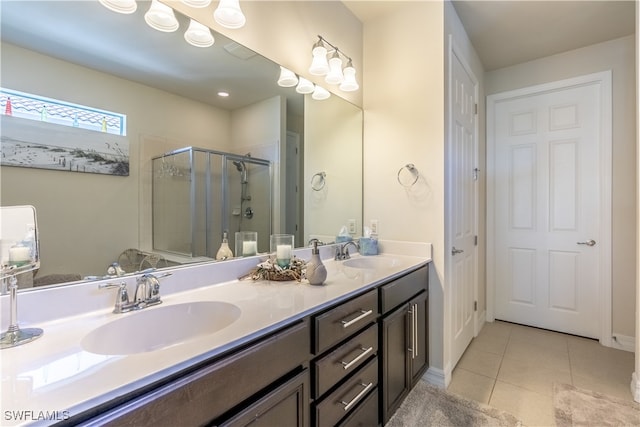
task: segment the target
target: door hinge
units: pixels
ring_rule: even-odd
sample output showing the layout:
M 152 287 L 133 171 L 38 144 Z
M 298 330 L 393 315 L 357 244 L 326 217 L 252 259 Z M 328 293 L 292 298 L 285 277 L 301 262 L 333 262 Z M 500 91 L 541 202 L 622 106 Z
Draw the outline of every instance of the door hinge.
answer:
M 477 246 L 478 244 L 478 237 L 476 234 L 474 237 L 474 246 Z
M 478 308 L 478 304 L 477 301 L 474 301 L 474 312 L 477 312 Z
M 476 102 L 474 105 L 474 115 L 477 115 L 478 113 L 478 105 Z

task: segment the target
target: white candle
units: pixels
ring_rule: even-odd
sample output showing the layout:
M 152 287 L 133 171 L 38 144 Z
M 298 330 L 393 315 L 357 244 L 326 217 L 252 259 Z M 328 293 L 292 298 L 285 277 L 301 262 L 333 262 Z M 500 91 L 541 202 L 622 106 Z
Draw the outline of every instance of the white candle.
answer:
M 279 260 L 290 260 L 292 251 L 292 249 L 291 245 L 277 245 L 276 250 L 276 258 Z
M 242 251 L 242 255 L 245 256 L 249 256 L 256 255 L 257 251 L 257 242 L 255 241 L 243 241 Z
M 31 261 L 30 248 L 25 246 L 14 246 L 9 249 L 9 260 L 11 264 L 18 265 L 23 265 Z

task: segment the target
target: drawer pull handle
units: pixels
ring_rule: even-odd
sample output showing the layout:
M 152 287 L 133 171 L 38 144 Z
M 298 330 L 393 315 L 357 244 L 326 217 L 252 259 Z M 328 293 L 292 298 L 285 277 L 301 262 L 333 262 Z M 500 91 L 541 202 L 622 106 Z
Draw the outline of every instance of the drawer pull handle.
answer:
M 342 326 L 343 328 L 347 328 L 352 325 L 356 323 L 374 312 L 371 309 L 366 311 L 364 310 L 360 310 L 361 314 L 354 318 L 350 320 L 341 320 Z
M 359 385 L 365 388 L 359 393 L 349 402 L 341 401 L 340 403 L 345 406 L 343 407 L 345 412 L 351 409 L 351 407 L 357 403 L 373 386 L 373 385 L 372 381 L 371 383 L 367 384 L 362 383 Z
M 373 350 L 373 347 L 366 348 L 362 347 L 361 346 L 362 353 L 349 362 L 345 362 L 343 361 L 339 362 L 343 365 L 343 370 L 347 370 L 356 363 L 368 354 Z

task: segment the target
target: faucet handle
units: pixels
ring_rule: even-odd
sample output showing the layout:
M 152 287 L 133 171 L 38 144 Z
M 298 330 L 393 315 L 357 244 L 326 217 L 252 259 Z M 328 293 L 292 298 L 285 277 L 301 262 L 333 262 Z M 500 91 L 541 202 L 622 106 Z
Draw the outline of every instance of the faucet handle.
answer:
M 126 282 L 123 281 L 119 283 L 111 283 L 99 284 L 98 289 L 118 288 L 117 298 L 115 303 L 113 313 L 121 313 L 127 311 L 127 307 L 129 303 L 129 299 Z

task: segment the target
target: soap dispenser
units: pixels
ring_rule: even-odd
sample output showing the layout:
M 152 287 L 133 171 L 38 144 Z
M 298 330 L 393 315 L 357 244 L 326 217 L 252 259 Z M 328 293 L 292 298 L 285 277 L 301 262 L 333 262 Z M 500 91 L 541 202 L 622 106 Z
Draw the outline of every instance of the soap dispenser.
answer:
M 216 260 L 225 260 L 231 258 L 233 258 L 233 254 L 228 244 L 227 231 L 223 232 L 223 237 L 221 245 L 216 255 Z
M 327 272 L 326 268 L 321 259 L 319 255 L 318 242 L 314 240 L 313 247 L 311 253 L 312 253 L 310 261 L 306 264 L 306 275 L 307 279 L 311 285 L 322 285 L 327 277 Z

